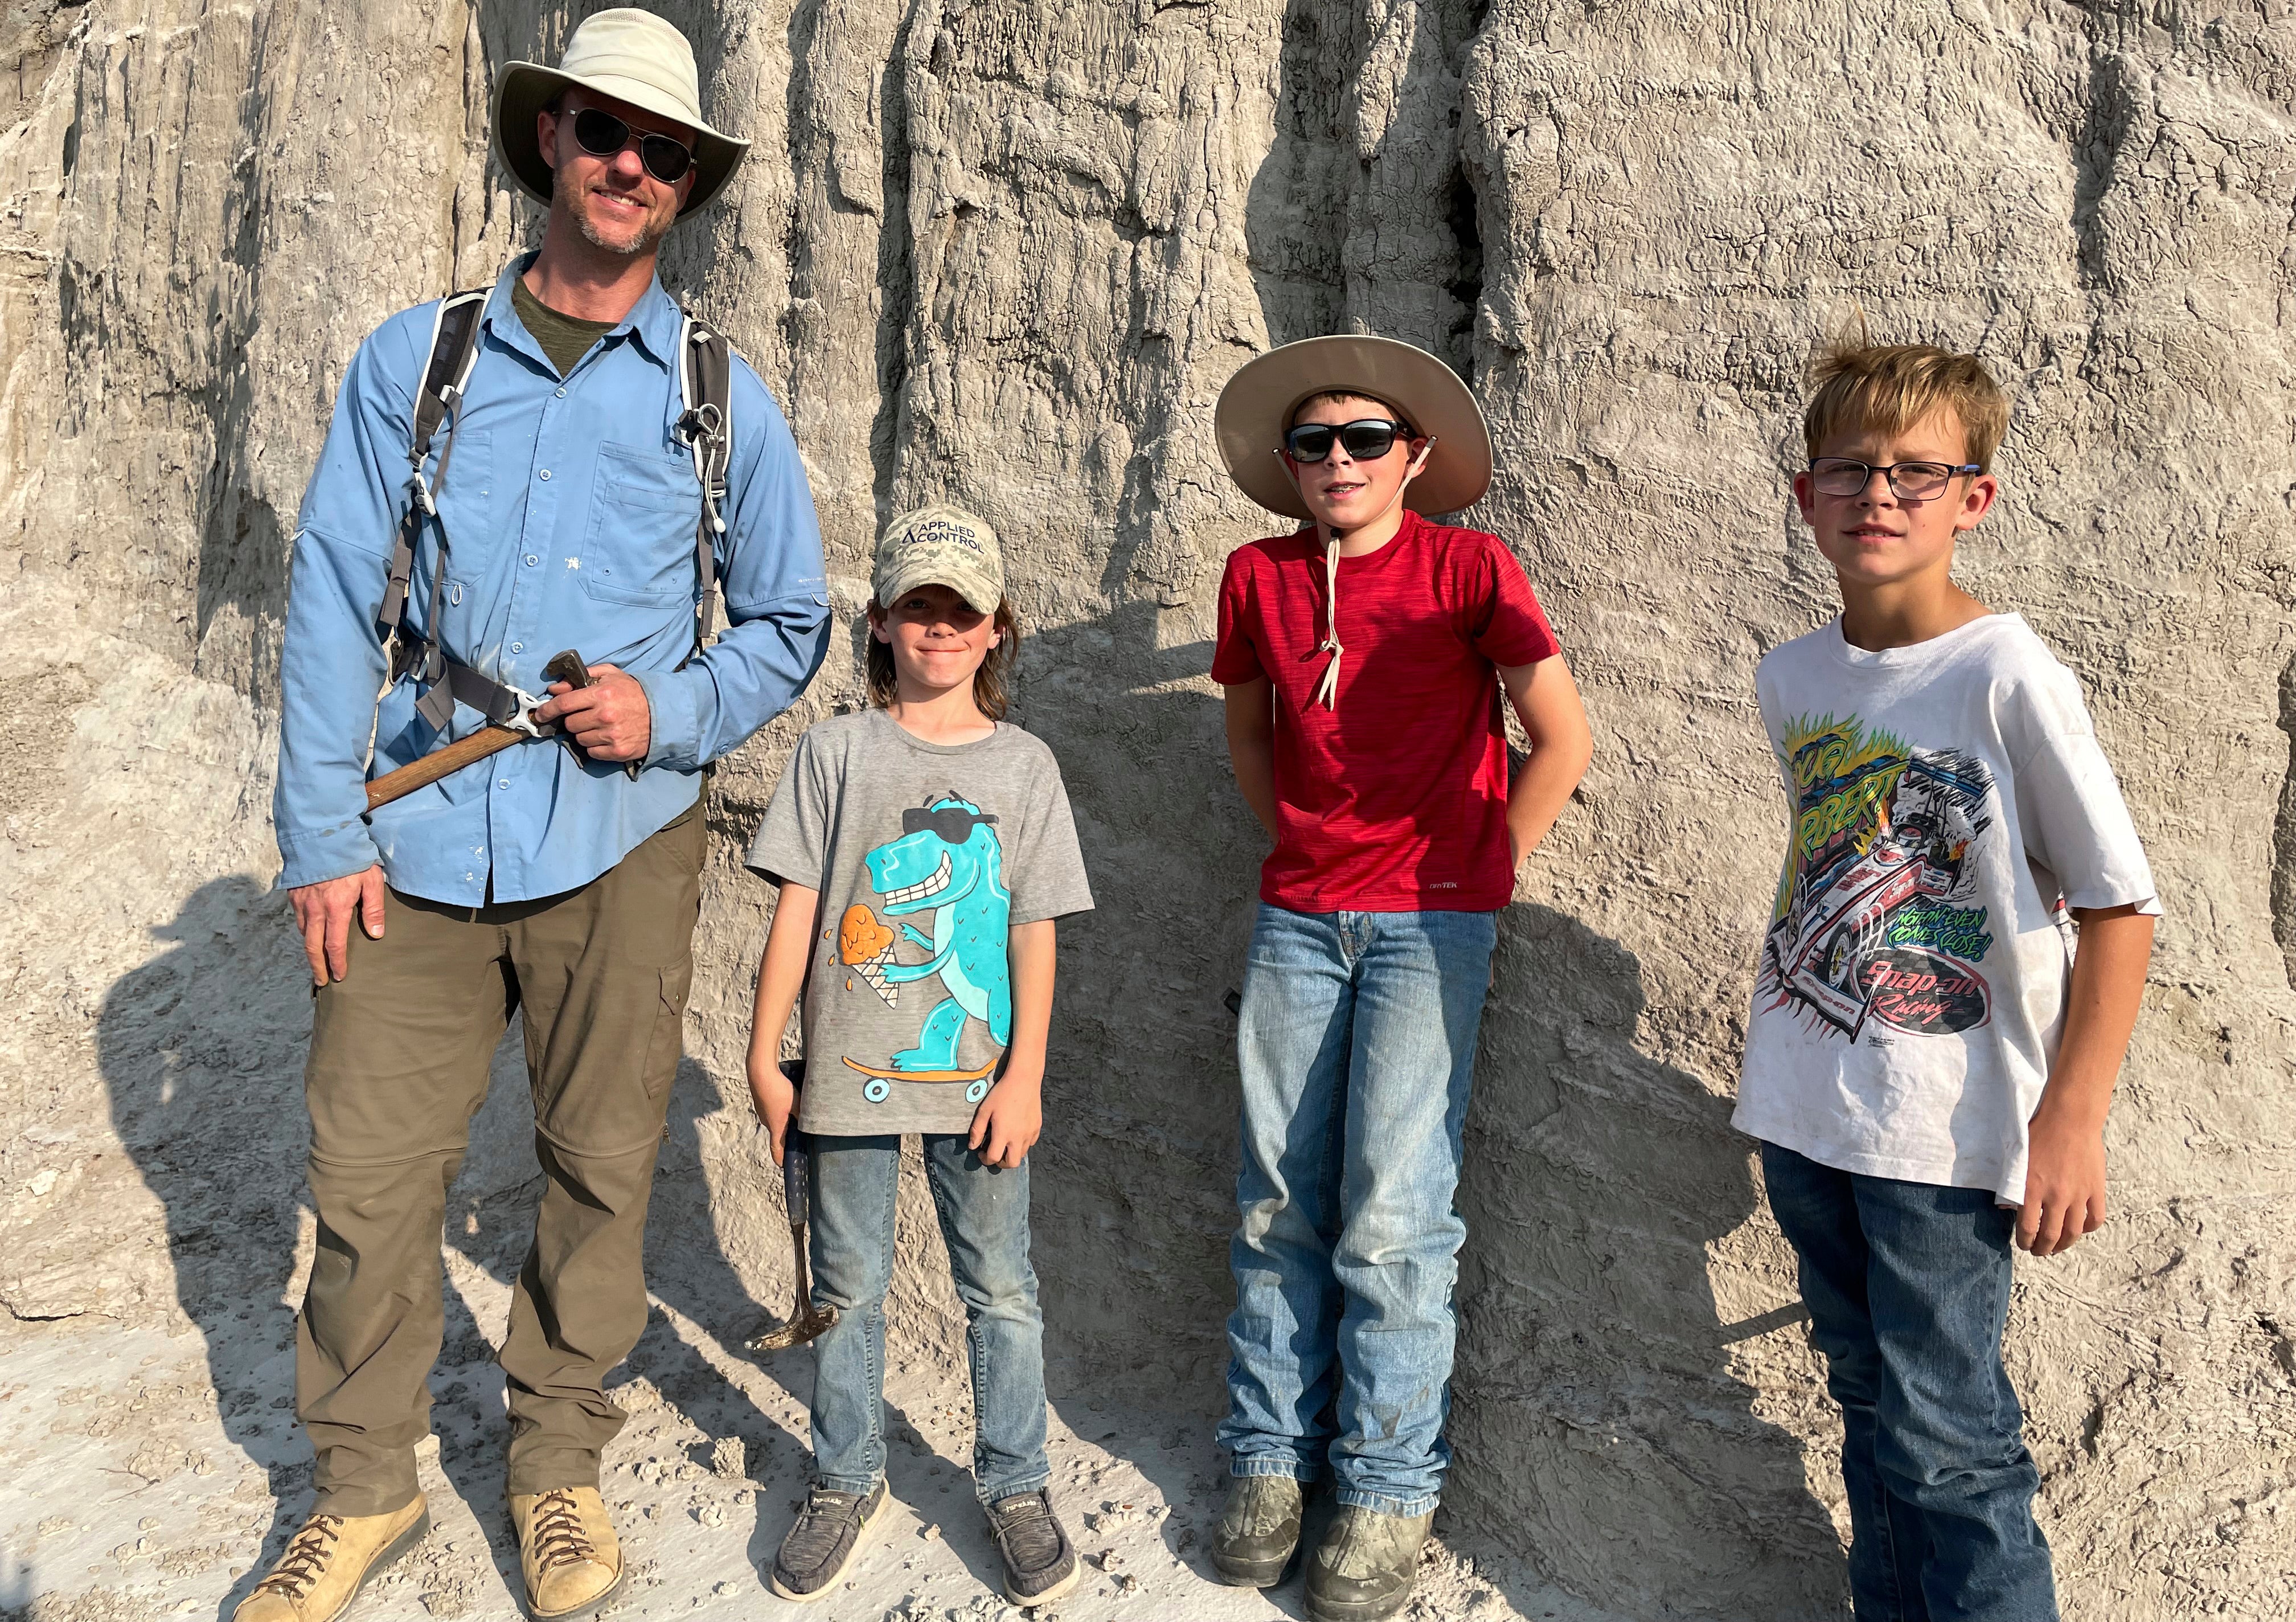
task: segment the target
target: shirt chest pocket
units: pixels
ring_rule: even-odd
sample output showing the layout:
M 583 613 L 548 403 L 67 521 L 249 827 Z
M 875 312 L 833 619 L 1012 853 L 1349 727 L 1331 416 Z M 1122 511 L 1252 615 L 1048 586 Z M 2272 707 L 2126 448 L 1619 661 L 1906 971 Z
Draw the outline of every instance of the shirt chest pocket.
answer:
M 625 445 L 602 445 L 593 472 L 590 517 L 580 574 L 583 591 L 598 601 L 630 606 L 660 608 L 692 605 L 696 597 L 695 537 L 701 513 L 700 489 L 689 458 Z
M 456 428 L 450 438 L 443 433 L 435 441 L 430 472 L 439 514 L 451 554 L 447 574 L 456 579 L 471 578 L 496 545 L 498 509 L 493 496 L 496 483 L 491 436 L 488 430 Z

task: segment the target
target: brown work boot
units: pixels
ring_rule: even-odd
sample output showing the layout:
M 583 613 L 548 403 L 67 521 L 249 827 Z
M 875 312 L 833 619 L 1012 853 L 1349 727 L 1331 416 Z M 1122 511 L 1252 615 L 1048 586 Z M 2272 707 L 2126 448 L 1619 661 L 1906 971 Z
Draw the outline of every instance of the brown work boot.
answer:
M 406 1506 L 386 1514 L 354 1517 L 314 1513 L 293 1536 L 277 1564 L 234 1612 L 233 1622 L 332 1622 L 344 1614 L 366 1583 L 422 1541 L 430 1528 L 426 1501 L 420 1494 Z
M 624 1574 L 619 1544 L 597 1488 L 587 1487 L 555 1488 L 538 1495 L 512 1495 L 509 1501 L 512 1526 L 520 1545 L 529 1615 L 537 1622 L 564 1622 L 589 1617 L 620 1588 Z

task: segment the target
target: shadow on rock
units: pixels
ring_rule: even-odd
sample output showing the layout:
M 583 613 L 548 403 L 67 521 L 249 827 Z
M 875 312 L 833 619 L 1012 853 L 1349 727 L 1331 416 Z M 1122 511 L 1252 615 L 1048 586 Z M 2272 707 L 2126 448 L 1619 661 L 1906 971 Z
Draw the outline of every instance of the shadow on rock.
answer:
M 1457 1297 L 1461 1325 L 1450 1431 L 1457 1453 L 1445 1515 L 1523 1557 L 1559 1583 L 1636 1618 L 1840 1615 L 1847 1604 L 1844 1559 L 1828 1512 L 1808 1491 L 1801 1443 L 1753 1412 L 1751 1388 L 1732 1368 L 1732 1345 L 1789 1329 L 1793 1315 L 1769 1314 L 1749 1324 L 1723 1324 L 1709 1282 L 1707 1247 L 1752 1216 L 1759 1200 L 1747 1143 L 1728 1131 L 1729 1102 L 1636 1046 L 1646 999 L 1637 959 L 1616 943 L 1547 907 L 1518 905 L 1504 913 L 1495 987 L 1487 1012 L 1459 1203 L 1469 1226 Z
M 294 1309 L 282 1300 L 293 1274 L 308 1127 L 301 1094 L 302 1054 L 308 1034 L 309 985 L 283 901 L 250 875 L 232 875 L 203 884 L 153 936 L 171 948 L 114 982 L 98 1016 L 97 1048 L 115 1132 L 163 1208 L 177 1305 L 201 1333 L 222 1427 L 232 1446 L 265 1470 L 279 1513 L 256 1563 L 226 1599 L 226 1616 L 279 1553 L 303 1512 L 313 1467 L 291 1414 Z

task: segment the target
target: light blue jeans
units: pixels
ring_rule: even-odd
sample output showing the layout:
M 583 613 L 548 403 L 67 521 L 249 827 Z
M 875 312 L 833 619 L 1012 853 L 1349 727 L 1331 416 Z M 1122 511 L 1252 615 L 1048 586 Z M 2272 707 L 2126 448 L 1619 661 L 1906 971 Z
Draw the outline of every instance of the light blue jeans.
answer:
M 967 1322 L 967 1339 L 975 1415 L 975 1493 L 984 1503 L 1037 1490 L 1049 1480 L 1040 1310 L 1029 1251 L 1028 1163 L 1014 1168 L 988 1167 L 960 1135 L 925 1135 L 922 1139 L 925 1170 Z M 816 1302 L 838 1308 L 838 1323 L 817 1339 L 811 1422 L 817 1483 L 834 1490 L 866 1495 L 883 1476 L 882 1385 L 885 1357 L 884 1298 L 894 1265 L 899 1137 L 815 1136 L 809 1247 Z
M 1239 1037 L 1242 1106 L 1240 1224 L 1230 1248 L 1238 1302 L 1228 1323 L 1230 1413 L 1217 1434 L 1235 1474 L 1316 1479 L 1329 1466 L 1340 1503 L 1398 1515 L 1424 1514 L 1436 1504 L 1450 1454 L 1443 1436 L 1456 1333 L 1452 1294 L 1464 1226 L 1453 1208 L 1478 1030 L 1496 933 L 1495 913 L 1460 912 L 1300 913 L 1261 905 L 1243 983 Z
M 1765 1142 L 1761 1158 L 1771 1210 L 1798 1255 L 1800 1284 L 1844 1421 L 1843 1474 L 1852 1527 L 1849 1573 L 1856 1622 L 2051 1622 L 2059 1618 L 2048 1546 L 2030 1511 L 2039 1477 L 2021 1437 L 2021 1411 L 2001 1356 L 2011 1286 L 2014 1212 L 1998 1208 L 1991 1190 L 1937 1186 L 1843 1172 Z

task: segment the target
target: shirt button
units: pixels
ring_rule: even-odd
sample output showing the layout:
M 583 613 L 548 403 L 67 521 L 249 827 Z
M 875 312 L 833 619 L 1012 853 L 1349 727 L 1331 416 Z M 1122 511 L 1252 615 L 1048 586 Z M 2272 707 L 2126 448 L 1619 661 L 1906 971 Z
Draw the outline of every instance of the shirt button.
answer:
M 523 561 L 529 566 L 535 566 L 538 561 L 537 554 L 526 554 Z
M 511 786 L 509 779 L 500 779 L 497 782 L 497 787 L 506 790 Z
M 511 651 L 515 653 L 523 651 L 524 645 L 522 642 L 514 642 L 511 646 Z
M 545 481 L 549 480 L 552 476 L 550 471 L 546 470 L 541 470 L 538 476 L 541 480 Z
M 555 392 L 556 397 L 562 398 L 565 397 L 566 391 L 564 388 L 561 387 Z

